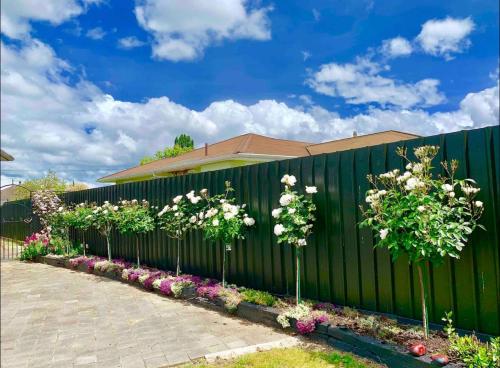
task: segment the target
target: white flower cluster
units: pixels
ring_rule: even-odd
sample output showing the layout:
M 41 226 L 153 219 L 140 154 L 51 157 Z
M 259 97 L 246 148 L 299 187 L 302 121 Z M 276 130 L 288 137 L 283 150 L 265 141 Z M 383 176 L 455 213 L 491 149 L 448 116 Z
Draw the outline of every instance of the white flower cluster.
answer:
M 295 185 L 296 181 L 295 176 L 286 174 L 282 177 L 281 182 L 285 184 L 285 192 L 280 196 L 279 201 L 281 207 L 272 210 L 272 217 L 279 221 L 275 225 L 273 230 L 275 235 L 279 237 L 283 235 L 288 237 L 288 239 L 279 239 L 279 241 L 287 241 L 292 243 L 297 246 L 307 246 L 306 237 L 314 225 L 308 224 L 309 218 L 312 214 L 306 215 L 297 212 L 297 208 L 302 208 L 308 202 L 294 191 L 289 190 L 291 186 Z M 309 194 L 314 194 L 318 192 L 316 186 L 305 186 L 305 192 Z M 306 205 L 309 212 L 311 210 L 309 205 Z M 295 235 L 291 236 L 291 232 L 295 232 Z M 311 208 L 315 208 L 312 204 Z M 302 235 L 297 235 L 299 233 Z
M 302 303 L 285 310 L 277 316 L 277 322 L 284 328 L 290 327 L 289 319 L 300 320 L 309 316 L 313 310 L 305 304 Z
M 480 190 L 481 189 L 468 185 L 463 185 L 461 188 L 462 192 L 467 195 L 470 196 L 477 194 Z
M 193 190 L 186 194 L 186 198 L 189 199 L 192 204 L 196 204 L 203 198 L 200 196 L 196 196 L 194 190 Z

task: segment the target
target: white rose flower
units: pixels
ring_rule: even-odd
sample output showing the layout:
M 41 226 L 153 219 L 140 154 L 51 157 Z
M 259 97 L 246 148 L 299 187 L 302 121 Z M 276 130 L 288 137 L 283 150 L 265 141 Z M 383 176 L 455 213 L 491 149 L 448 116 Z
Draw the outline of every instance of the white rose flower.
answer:
M 197 221 L 197 217 L 193 215 L 194 216 L 191 216 L 189 221 L 192 223 L 195 223 Z
M 226 212 L 225 214 L 224 212 L 224 218 L 227 220 L 229 220 L 235 217 L 234 213 L 230 212 Z
M 274 227 L 274 233 L 277 237 L 278 236 L 282 235 L 285 230 L 284 226 L 281 224 L 276 224 Z
M 303 246 L 307 245 L 307 243 L 305 239 L 299 239 L 298 242 L 298 246 Z
M 420 212 L 424 212 L 425 210 L 425 206 L 421 206 L 423 205 L 419 206 L 418 205 L 417 210 Z
M 190 199 L 194 197 L 194 192 L 195 194 L 194 190 L 191 190 L 190 192 L 186 194 L 186 196 L 189 200 Z
M 178 205 L 173 205 L 172 208 L 173 211 L 177 211 L 178 209 Z
M 294 208 L 288 208 L 288 213 L 290 214 L 294 214 L 296 211 L 296 209 Z
M 113 209 L 114 211 L 118 211 L 119 207 L 118 209 L 118 206 L 114 206 Z
M 279 201 L 281 205 L 282 206 L 286 206 L 290 204 L 294 198 L 292 194 L 284 194 L 280 199 Z
M 177 195 L 179 196 L 174 197 L 173 202 L 176 204 L 180 202 L 183 197 L 182 195 Z
M 475 201 L 475 206 L 479 208 L 483 207 L 483 202 L 478 200 L 479 201 Z
M 450 198 L 454 198 L 455 196 L 455 192 L 453 191 L 449 192 L 448 194 Z
M 201 197 L 199 196 L 195 196 L 190 198 L 191 203 L 196 204 L 201 200 Z
M 213 227 L 214 226 L 218 226 L 219 224 L 219 220 L 218 219 L 214 219 L 212 222 Z
M 200 190 L 200 194 L 203 196 L 206 196 L 208 193 L 208 189 L 204 188 Z
M 273 209 L 272 212 L 272 217 L 274 218 L 278 218 L 282 211 L 282 209 L 280 208 L 276 209 Z
M 387 229 L 382 229 L 381 231 L 380 229 L 379 235 L 380 233 L 380 238 L 383 239 L 385 239 L 387 237 L 389 230 Z
M 106 216 L 108 214 L 108 210 L 104 210 L 103 212 Z
M 453 186 L 449 184 L 443 184 L 441 187 L 444 191 L 449 192 L 453 191 Z
M 408 170 L 411 170 L 412 168 L 412 164 L 410 163 L 409 162 L 406 166 L 407 171 Z
M 253 218 L 249 217 L 245 217 L 243 221 L 246 226 L 253 226 L 255 224 L 255 220 Z
M 306 193 L 311 194 L 317 193 L 317 187 L 315 186 L 306 186 L 305 189 Z

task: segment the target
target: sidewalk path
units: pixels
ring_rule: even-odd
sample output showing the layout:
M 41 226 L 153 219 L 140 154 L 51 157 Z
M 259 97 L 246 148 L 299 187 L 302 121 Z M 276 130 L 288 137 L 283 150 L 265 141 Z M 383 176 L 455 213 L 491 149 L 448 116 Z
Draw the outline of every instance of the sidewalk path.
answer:
M 92 275 L 36 263 L 30 264 L 13 261 L 1 261 L 1 366 L 5 368 L 30 367 L 86 367 L 124 368 L 161 367 L 189 361 L 209 354 L 263 343 L 285 341 L 289 340 L 289 336 L 273 329 L 239 320 L 181 301 L 173 300 L 140 290 L 132 286 Z

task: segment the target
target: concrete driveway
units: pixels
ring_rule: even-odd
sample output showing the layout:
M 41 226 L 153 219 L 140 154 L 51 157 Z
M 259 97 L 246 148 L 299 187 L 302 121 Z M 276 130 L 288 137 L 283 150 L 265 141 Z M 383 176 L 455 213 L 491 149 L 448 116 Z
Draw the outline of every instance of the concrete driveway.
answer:
M 180 301 L 163 298 L 122 283 L 95 276 L 40 264 L 29 264 L 16 261 L 1 261 L 1 366 L 5 368 L 12 367 L 124 367 L 160 367 L 179 364 L 212 353 L 221 352 L 266 343 L 286 346 L 293 343 L 293 338 L 279 331 L 266 327 L 249 323 Z

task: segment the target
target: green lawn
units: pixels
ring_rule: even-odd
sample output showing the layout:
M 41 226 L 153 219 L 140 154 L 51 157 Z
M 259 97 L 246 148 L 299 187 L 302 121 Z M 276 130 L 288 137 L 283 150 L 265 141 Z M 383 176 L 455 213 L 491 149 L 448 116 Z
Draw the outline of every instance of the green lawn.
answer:
M 263 352 L 259 352 L 241 356 L 229 361 L 221 361 L 210 364 L 202 362 L 190 364 L 182 367 L 185 368 L 263 368 L 319 368 L 328 367 L 351 368 L 377 368 L 382 366 L 372 363 L 350 354 L 342 353 L 332 350 L 328 350 L 317 348 L 288 348 L 284 349 L 275 349 Z

